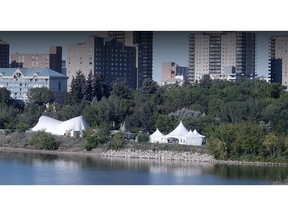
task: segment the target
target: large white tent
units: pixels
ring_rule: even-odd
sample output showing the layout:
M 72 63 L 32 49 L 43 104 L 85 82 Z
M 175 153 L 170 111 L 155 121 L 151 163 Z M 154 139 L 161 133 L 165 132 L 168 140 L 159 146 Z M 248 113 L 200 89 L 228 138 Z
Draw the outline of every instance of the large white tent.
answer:
M 183 124 L 181 120 L 179 124 L 172 132 L 171 132 L 165 136 L 166 142 L 168 142 L 168 140 L 172 138 L 177 139 L 180 144 L 185 144 L 185 136 L 188 132 L 188 131 Z
M 66 121 L 61 121 L 45 116 L 41 116 L 39 119 L 38 123 L 30 130 L 35 131 L 42 131 L 50 133 L 56 135 L 67 135 L 74 136 L 78 134 L 81 135 L 83 130 L 84 130 L 89 127 L 88 123 L 86 122 L 82 116 L 80 116 L 70 119 Z
M 45 116 L 41 116 L 39 119 L 37 124 L 30 130 L 35 131 L 43 131 L 54 134 L 55 129 L 63 122 L 58 120 L 57 120 L 50 117 Z
M 153 143 L 164 143 L 165 141 L 165 135 L 158 130 L 158 127 L 155 132 L 149 136 L 150 138 L 150 142 Z

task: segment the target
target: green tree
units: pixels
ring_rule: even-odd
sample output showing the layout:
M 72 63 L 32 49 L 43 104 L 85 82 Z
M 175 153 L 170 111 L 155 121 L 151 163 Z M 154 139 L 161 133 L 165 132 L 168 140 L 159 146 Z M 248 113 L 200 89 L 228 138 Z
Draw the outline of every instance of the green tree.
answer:
M 71 86 L 71 90 L 70 90 L 73 100 L 77 103 L 81 103 L 85 95 L 86 87 L 86 79 L 83 73 L 79 70 L 80 71 L 76 72 L 76 78 L 72 77 Z
M 11 91 L 7 90 L 6 88 L 0 87 L 0 107 L 2 107 L 6 105 L 10 105 L 11 100 L 10 95 L 11 95 Z
M 177 125 L 178 122 L 176 123 L 173 118 L 172 116 L 164 115 L 159 114 L 161 115 L 156 115 L 155 126 L 157 128 L 162 132 L 167 134 L 168 133 L 172 131 Z
M 93 96 L 96 96 L 97 100 L 98 101 L 99 101 L 104 97 L 108 98 L 110 94 L 110 89 L 108 85 L 105 80 L 104 76 L 101 72 L 101 74 L 97 74 L 95 75 L 94 90 Z
M 277 151 L 277 144 L 278 146 L 280 141 L 279 139 L 276 135 L 275 133 L 271 132 L 266 135 L 265 135 L 264 139 L 263 144 L 265 148 L 265 152 L 268 157 L 272 157 L 276 155 Z
M 212 86 L 213 82 L 213 81 L 210 76 L 209 74 L 205 74 L 201 79 L 199 84 L 201 88 L 210 88 Z
M 43 106 L 44 104 L 51 103 L 55 101 L 54 93 L 46 87 L 41 87 L 37 88 L 31 88 L 29 89 L 27 94 L 29 103 L 34 103 L 38 105 L 39 106 Z
M 94 89 L 94 84 L 92 72 L 90 70 L 90 72 L 87 77 L 86 81 L 85 94 L 84 98 L 89 101 L 92 102 Z
M 129 86 L 126 79 L 119 79 L 114 82 L 113 81 L 111 95 L 119 98 L 120 99 L 132 99 L 133 97 L 132 91 L 133 93 L 133 91 Z
M 154 81 L 151 79 L 145 79 L 143 82 L 143 86 L 141 88 L 141 94 L 144 95 L 149 96 L 156 93 L 159 88 L 158 84 Z

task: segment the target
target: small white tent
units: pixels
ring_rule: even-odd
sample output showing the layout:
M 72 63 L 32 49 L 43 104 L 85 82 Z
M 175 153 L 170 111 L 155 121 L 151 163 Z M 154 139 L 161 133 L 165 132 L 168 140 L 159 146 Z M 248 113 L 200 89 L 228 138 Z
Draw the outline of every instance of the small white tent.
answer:
M 200 136 L 200 137 L 205 138 L 205 136 L 200 134 L 200 132 L 199 134 L 195 128 L 193 132 L 193 133 Z
M 158 127 L 155 132 L 149 136 L 150 138 L 150 142 L 153 143 L 164 143 L 165 141 L 165 135 L 158 130 Z
M 186 142 L 185 144 L 188 145 L 202 145 L 203 139 L 204 136 L 203 136 L 198 133 L 199 134 L 194 133 L 195 129 L 192 133 L 191 129 L 185 136 Z
M 171 132 L 165 136 L 166 141 L 168 141 L 168 139 L 174 138 L 179 140 L 177 141 L 181 144 L 185 144 L 185 137 L 184 139 L 185 135 L 189 132 L 188 131 L 182 123 L 182 121 L 180 121 L 179 125 Z

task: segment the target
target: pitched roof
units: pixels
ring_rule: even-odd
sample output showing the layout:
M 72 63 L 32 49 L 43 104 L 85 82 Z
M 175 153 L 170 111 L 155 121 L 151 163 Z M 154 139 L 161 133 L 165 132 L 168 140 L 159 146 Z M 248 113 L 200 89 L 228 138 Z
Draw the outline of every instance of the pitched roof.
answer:
M 67 77 L 62 74 L 48 68 L 0 68 L 0 73 L 4 76 L 12 77 L 13 75 L 16 71 L 20 71 L 24 77 L 33 77 L 35 74 L 40 77 Z
M 186 139 L 192 139 L 199 138 L 203 138 L 198 135 L 194 133 L 190 130 L 185 136 Z
M 204 136 L 205 138 L 205 136 L 199 133 L 198 133 L 196 129 L 195 128 L 193 132 L 196 136 L 197 135 L 203 138 Z
M 188 132 L 188 131 L 182 123 L 182 121 L 180 121 L 179 125 L 171 132 L 167 135 L 165 135 L 170 137 L 177 136 L 175 137 L 179 136 L 183 136 L 187 134 Z
M 163 138 L 166 136 L 158 130 L 158 127 L 154 133 L 150 135 L 150 138 Z

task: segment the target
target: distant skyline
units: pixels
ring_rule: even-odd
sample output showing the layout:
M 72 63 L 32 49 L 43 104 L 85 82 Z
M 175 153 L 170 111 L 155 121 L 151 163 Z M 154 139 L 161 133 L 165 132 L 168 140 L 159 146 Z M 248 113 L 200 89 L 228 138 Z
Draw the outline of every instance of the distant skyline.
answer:
M 41 31 L 39 32 L 31 31 L 8 32 L 0 31 L 0 39 L 7 41 L 10 45 L 10 55 L 16 52 L 21 53 L 49 53 L 49 46 L 63 46 L 63 53 L 62 58 L 67 61 L 67 49 L 69 44 L 84 42 L 88 36 L 97 34 L 102 32 L 92 31 Z M 166 62 L 171 61 L 175 62 L 179 65 L 188 67 L 189 31 L 154 31 L 153 42 L 153 79 L 157 81 L 161 81 L 162 66 L 162 62 Z M 256 73 L 260 76 L 268 76 L 269 43 L 269 37 L 272 35 L 281 35 L 288 34 L 288 32 L 262 32 L 256 32 Z

